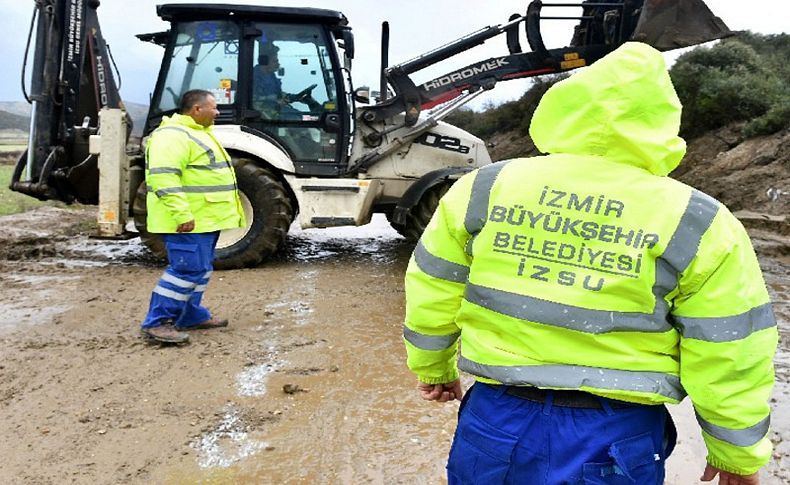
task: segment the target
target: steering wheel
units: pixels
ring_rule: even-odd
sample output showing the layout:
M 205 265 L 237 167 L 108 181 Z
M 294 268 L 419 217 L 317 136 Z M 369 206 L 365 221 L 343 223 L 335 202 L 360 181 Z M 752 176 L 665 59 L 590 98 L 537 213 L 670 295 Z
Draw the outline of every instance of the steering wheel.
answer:
M 306 102 L 308 98 L 311 98 L 311 93 L 313 89 L 317 87 L 317 84 L 313 84 L 297 93 L 293 94 L 289 96 L 291 102 Z

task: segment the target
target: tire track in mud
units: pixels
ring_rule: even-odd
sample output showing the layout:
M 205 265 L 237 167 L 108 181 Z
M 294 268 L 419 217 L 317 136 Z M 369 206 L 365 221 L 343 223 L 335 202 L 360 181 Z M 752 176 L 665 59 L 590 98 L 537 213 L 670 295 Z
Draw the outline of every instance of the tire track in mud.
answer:
M 280 465 L 283 461 L 275 455 L 287 454 L 290 461 L 305 453 L 294 449 L 315 446 L 309 441 L 285 438 L 307 418 L 301 417 L 307 412 L 323 417 L 327 416 L 326 401 L 321 395 L 317 401 L 313 398 L 326 387 L 312 384 L 339 373 L 341 366 L 331 362 L 333 349 L 332 338 L 323 338 L 326 315 L 318 308 L 325 300 L 342 299 L 347 287 L 342 283 L 329 284 L 332 289 L 328 295 L 325 281 L 341 281 L 328 273 L 337 270 L 345 277 L 357 266 L 384 259 L 394 262 L 398 256 L 382 257 L 382 253 L 390 248 L 381 246 L 393 245 L 389 237 L 383 241 L 378 238 L 355 239 L 352 243 L 332 237 L 307 238 L 297 230 L 297 236 L 289 238 L 289 244 L 276 263 L 276 274 L 287 269 L 282 281 L 263 278 L 268 287 L 279 288 L 276 299 L 256 310 L 263 313 L 264 321 L 253 328 L 257 347 L 247 350 L 245 368 L 235 375 L 237 395 L 228 401 L 238 411 L 245 412 L 266 410 L 268 414 L 280 418 L 268 429 L 246 429 L 247 435 L 235 431 L 236 442 L 225 432 L 227 449 L 243 450 L 236 456 L 244 459 L 223 461 L 206 458 L 211 454 L 229 456 L 217 447 L 203 447 L 200 459 L 204 465 L 213 465 L 215 470 L 207 470 L 211 476 L 222 476 L 227 480 L 240 481 L 239 469 L 244 473 Z M 230 427 L 228 423 L 237 423 L 230 413 L 226 413 L 211 433 Z M 217 468 L 229 468 L 233 478 L 222 474 Z M 347 307 L 352 311 L 360 305 L 352 301 Z
M 271 374 L 283 372 L 291 375 L 294 370 L 287 369 L 289 362 L 285 359 L 289 352 L 296 348 L 315 345 L 316 341 L 290 342 L 282 334 L 283 329 L 290 325 L 306 326 L 312 311 L 310 299 L 315 293 L 315 286 L 312 280 L 318 272 L 311 270 L 301 274 L 295 279 L 296 283 L 288 288 L 297 299 L 266 304 L 263 314 L 268 320 L 252 328 L 256 333 L 254 346 L 259 347 L 247 350 L 245 368 L 234 375 L 236 395 L 229 399 L 222 411 L 214 414 L 221 419 L 199 437 L 195 438 L 190 445 L 198 451 L 198 466 L 203 469 L 224 469 L 250 458 L 262 451 L 271 451 L 275 448 L 266 441 L 266 425 L 278 422 L 288 408 L 268 410 L 263 415 L 259 408 L 261 401 L 271 390 L 268 385 Z M 255 415 L 267 417 L 265 419 L 248 419 Z

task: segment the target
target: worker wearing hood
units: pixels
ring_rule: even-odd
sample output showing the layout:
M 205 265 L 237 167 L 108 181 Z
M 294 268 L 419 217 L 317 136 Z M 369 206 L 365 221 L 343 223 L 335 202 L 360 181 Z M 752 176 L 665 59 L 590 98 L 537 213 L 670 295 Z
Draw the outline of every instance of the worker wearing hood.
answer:
M 534 114 L 530 132 L 537 148 L 549 155 L 494 163 L 461 178 L 443 198 L 415 250 L 406 274 L 406 314 L 404 337 L 410 369 L 417 375 L 423 399 L 443 401 L 462 398 L 459 369 L 471 374 L 476 381 L 464 398 L 448 466 L 449 483 L 663 483 L 665 461 L 674 446 L 674 428 L 664 405 L 691 397 L 709 454 L 705 478 L 749 476 L 769 461 L 772 447 L 767 437 L 777 328 L 762 275 L 747 233 L 727 208 L 709 196 L 666 176 L 678 165 L 685 152 L 685 142 L 678 136 L 681 108 L 660 52 L 644 44 L 627 43 L 591 66 L 550 88 Z

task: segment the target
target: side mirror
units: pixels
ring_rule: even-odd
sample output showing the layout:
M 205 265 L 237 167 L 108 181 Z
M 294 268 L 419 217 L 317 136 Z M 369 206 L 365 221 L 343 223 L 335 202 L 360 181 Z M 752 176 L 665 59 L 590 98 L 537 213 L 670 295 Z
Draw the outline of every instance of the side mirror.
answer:
M 343 45 L 346 55 L 349 59 L 353 59 L 355 50 L 354 38 L 353 34 L 350 29 L 344 29 L 342 32 Z
M 354 90 L 353 97 L 354 101 L 358 103 L 369 104 L 370 102 L 370 92 L 369 87 L 364 86 Z

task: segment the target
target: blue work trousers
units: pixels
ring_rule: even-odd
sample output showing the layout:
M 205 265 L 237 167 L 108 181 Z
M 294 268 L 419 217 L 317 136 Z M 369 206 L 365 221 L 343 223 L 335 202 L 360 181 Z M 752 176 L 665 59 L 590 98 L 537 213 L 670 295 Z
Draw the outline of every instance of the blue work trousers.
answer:
M 599 485 L 651 485 L 664 483 L 664 463 L 674 447 L 676 436 L 671 418 L 664 405 L 612 408 L 610 399 L 601 398 L 602 409 L 561 407 L 553 405 L 551 397 L 540 403 L 507 394 L 507 387 L 476 383 L 464 398 L 459 413 L 459 420 L 447 467 L 449 484 Z
M 210 312 L 200 304 L 213 269 L 214 254 L 219 232 L 191 233 L 164 234 L 163 238 L 165 243 L 169 264 L 152 293 L 148 314 L 142 324 L 142 328 L 150 328 L 171 322 L 177 327 L 183 328 L 193 326 L 211 318 Z

